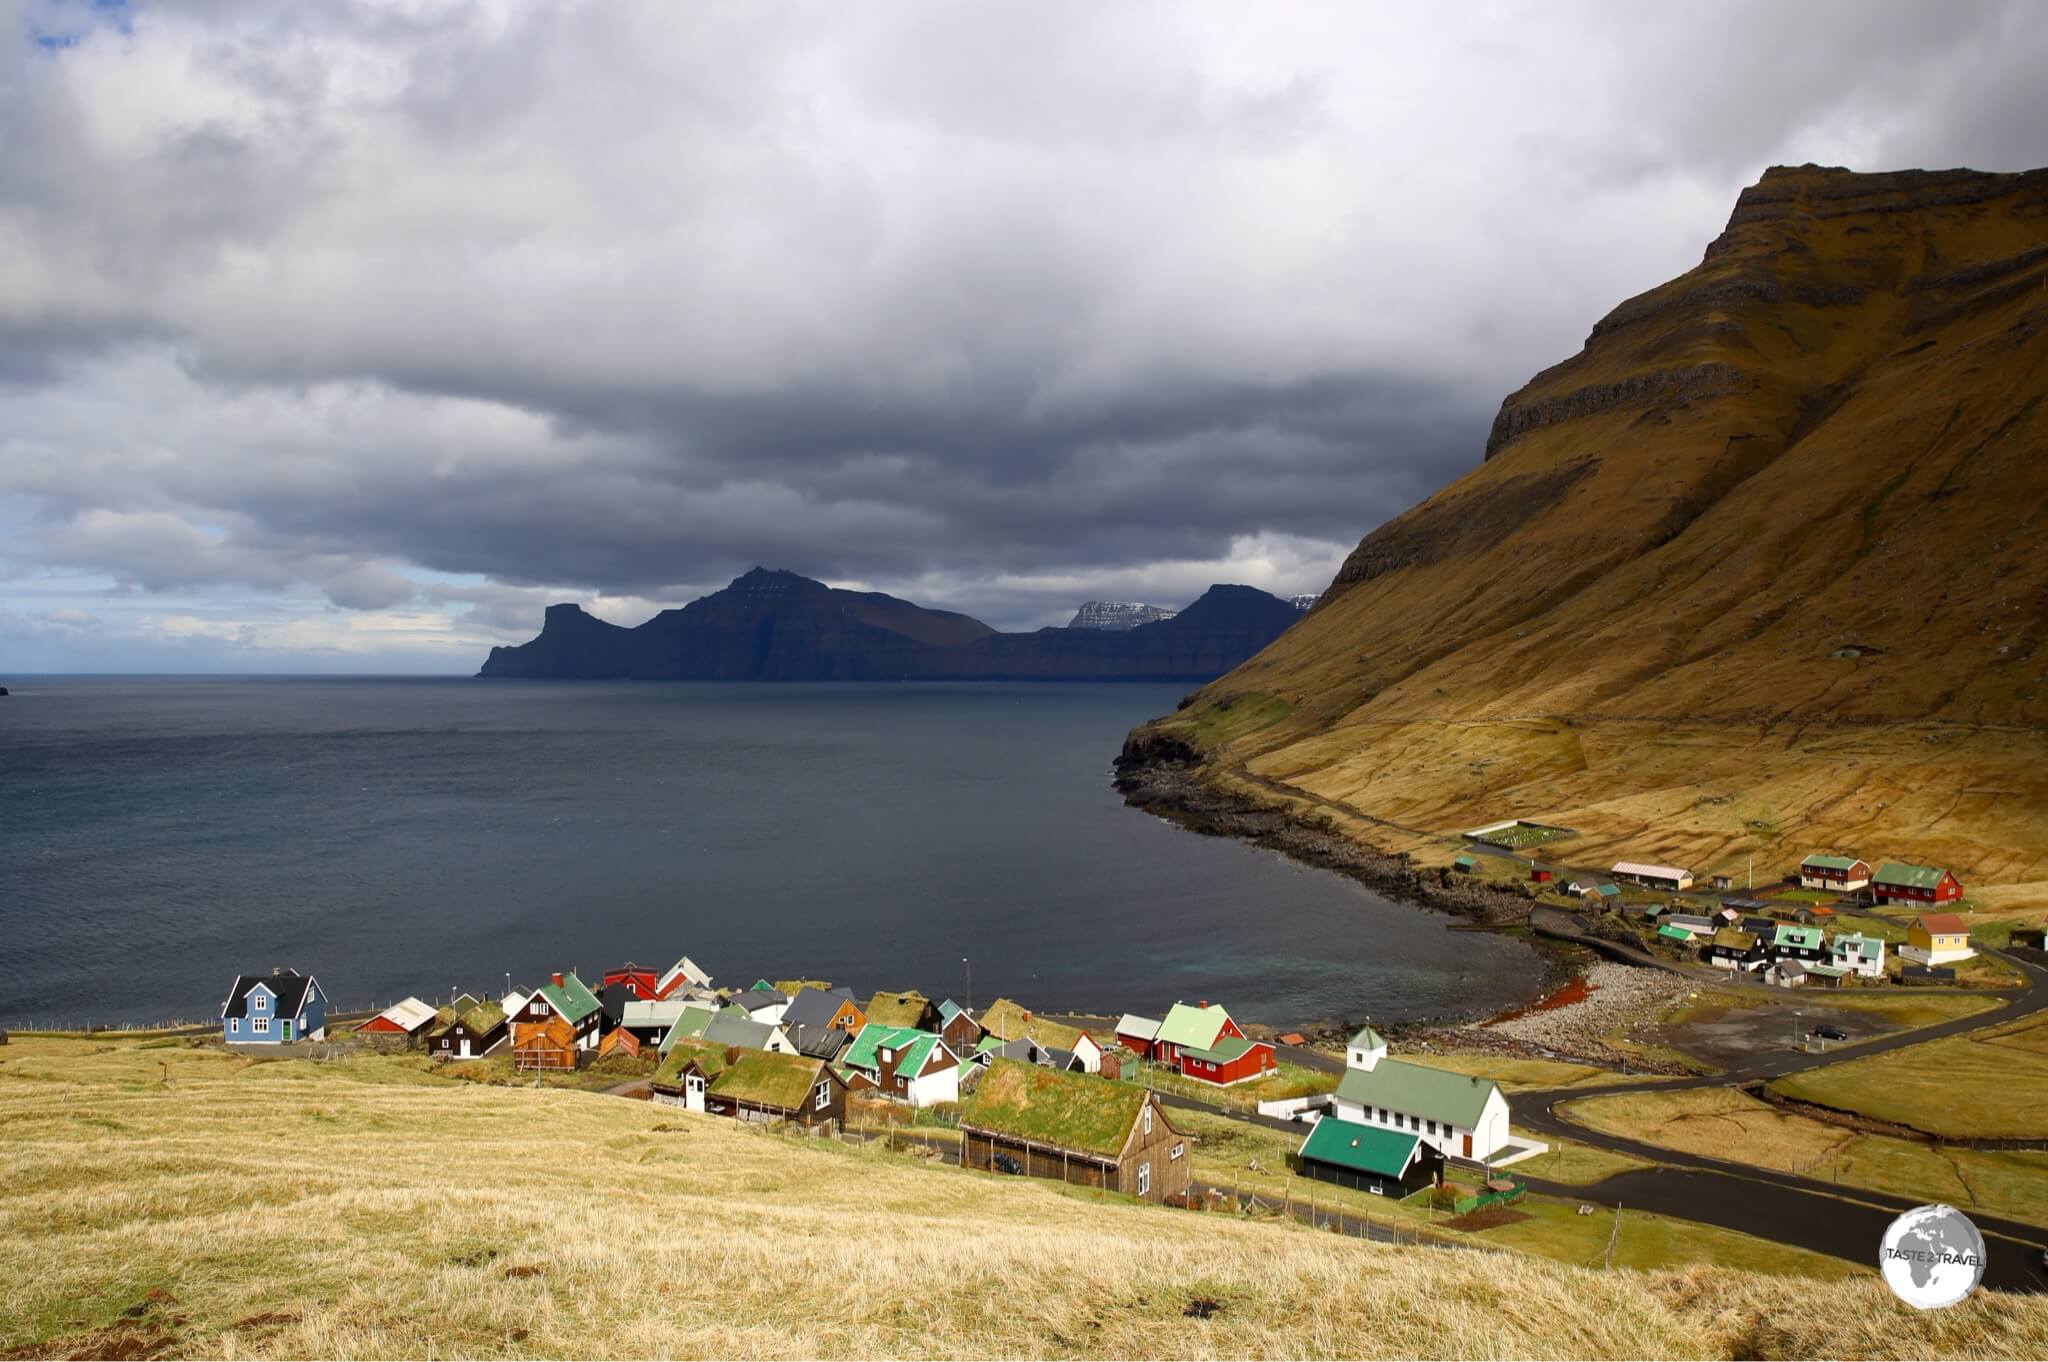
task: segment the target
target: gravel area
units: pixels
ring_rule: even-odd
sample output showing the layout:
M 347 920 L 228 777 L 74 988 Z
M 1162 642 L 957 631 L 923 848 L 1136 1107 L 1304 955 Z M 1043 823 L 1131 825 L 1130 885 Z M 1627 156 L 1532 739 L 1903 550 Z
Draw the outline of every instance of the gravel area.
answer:
M 1618 1028 L 1645 1031 L 1664 1009 L 1698 986 L 1693 981 L 1664 971 L 1603 962 L 1590 966 L 1584 976 L 1593 991 L 1582 1000 L 1560 1007 L 1536 1011 L 1474 1029 L 1559 1055 L 1583 1057 L 1598 1062 L 1616 1062 L 1623 1056 L 1607 1044 L 1607 1037 Z

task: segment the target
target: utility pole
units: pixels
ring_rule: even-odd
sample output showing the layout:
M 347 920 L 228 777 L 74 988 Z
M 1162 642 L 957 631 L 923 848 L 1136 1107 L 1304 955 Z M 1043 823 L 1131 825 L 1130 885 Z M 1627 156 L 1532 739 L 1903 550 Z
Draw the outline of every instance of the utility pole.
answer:
M 1618 1236 L 1619 1226 L 1621 1222 L 1622 1207 L 1618 1201 L 1615 1211 L 1614 1220 L 1609 1239 L 1605 1252 L 1605 1261 L 1604 1270 L 1611 1270 L 1614 1250 Z
M 973 998 L 971 968 L 971 960 L 967 957 L 962 957 L 961 962 L 965 970 L 966 995 L 965 1004 L 968 1011 L 973 1011 Z

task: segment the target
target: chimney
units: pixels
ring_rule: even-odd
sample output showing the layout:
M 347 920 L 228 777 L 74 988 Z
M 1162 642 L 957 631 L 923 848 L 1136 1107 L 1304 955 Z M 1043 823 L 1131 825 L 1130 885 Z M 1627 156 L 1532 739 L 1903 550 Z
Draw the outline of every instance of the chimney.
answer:
M 1022 1011 L 1022 1020 L 1028 1024 L 1033 1020 L 1033 1014 L 1028 1010 Z
M 1210 1007 L 1210 1003 L 1206 1000 L 1202 1000 L 1198 1002 L 1198 1008 L 1202 1009 L 1206 1009 Z
M 272 973 L 273 977 L 280 977 L 287 973 L 286 967 L 274 966 Z
M 563 987 L 563 975 L 559 972 L 554 972 L 552 976 L 553 985 L 558 988 Z

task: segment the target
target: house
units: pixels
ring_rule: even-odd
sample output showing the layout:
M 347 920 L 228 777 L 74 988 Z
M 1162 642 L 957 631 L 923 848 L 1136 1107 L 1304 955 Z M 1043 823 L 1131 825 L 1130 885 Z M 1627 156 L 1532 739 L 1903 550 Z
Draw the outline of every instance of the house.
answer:
M 1160 1024 L 1158 1020 L 1137 1016 L 1133 1014 L 1124 1014 L 1116 1024 L 1115 1037 L 1118 1044 L 1139 1058 L 1151 1058 L 1156 1044 Z
M 1886 942 L 1881 938 L 1854 933 L 1836 935 L 1832 942 L 1829 963 L 1834 967 L 1859 977 L 1883 978 Z
M 1693 933 L 1690 929 L 1667 923 L 1657 928 L 1656 935 L 1667 942 L 1678 946 L 1689 946 L 1693 939 Z
M 1826 963 L 1831 957 L 1825 933 L 1818 927 L 1784 924 L 1777 926 L 1771 941 L 1771 953 L 1776 959 L 1795 958 L 1806 963 Z
M 780 1120 L 811 1127 L 843 1125 L 847 1087 L 831 1067 L 821 1061 L 796 1055 L 755 1051 L 745 1053 L 710 1080 L 705 1089 L 705 1109 L 709 1114 L 728 1116 L 747 1122 L 769 1122 Z
M 1690 888 L 1695 880 L 1690 871 L 1680 868 L 1624 861 L 1615 864 L 1609 872 L 1613 878 L 1637 883 L 1648 887 L 1678 891 Z
M 1508 1104 L 1493 1081 L 1387 1057 L 1386 1041 L 1368 1025 L 1347 1043 L 1346 1070 L 1332 1097 L 1331 1113 L 1340 1120 L 1418 1136 L 1441 1157 L 1472 1162 L 1486 1162 L 1508 1142 L 1510 1121 Z
M 626 984 L 617 983 L 609 985 L 604 985 L 593 991 L 599 1005 L 603 1020 L 601 1031 L 607 1033 L 620 1024 L 628 1005 L 639 1000 L 634 991 Z
M 1838 916 L 1834 908 L 1826 905 L 1812 904 L 1799 906 L 1793 910 L 1793 917 L 1803 924 L 1826 927 L 1835 923 Z
M 1887 861 L 1880 866 L 1872 878 L 1873 895 L 1879 904 L 1940 904 L 1960 900 L 1963 894 L 1962 886 L 1953 874 L 1945 869 Z
M 781 1027 L 753 1019 L 741 1008 L 728 1007 L 713 1015 L 707 1022 L 701 1034 L 702 1041 L 720 1046 L 790 1055 L 795 1055 L 795 1047 Z
M 984 1028 L 966 1009 L 949 998 L 938 1004 L 939 1021 L 938 1032 L 956 1054 L 970 1054 L 985 1034 Z
M 1704 915 L 1668 913 L 1659 918 L 1660 934 L 1667 928 L 1680 930 L 1692 936 L 1712 934 L 1721 924 L 1714 919 Z
M 1711 887 L 1717 890 L 1733 888 L 1733 877 L 1727 874 L 1715 874 L 1710 877 Z
M 415 1038 L 425 1035 L 433 1026 L 437 1019 L 437 1009 L 416 997 L 407 997 L 354 1028 L 357 1033 Z
M 1765 970 L 1763 975 L 1765 982 L 1783 988 L 1803 987 L 1807 982 L 1807 965 L 1803 960 L 1793 957 L 1783 957 L 1772 962 Z
M 936 1033 L 870 1024 L 857 1035 L 838 1066 L 850 1075 L 858 1075 L 858 1087 L 869 1088 L 917 1108 L 959 1099 L 960 1060 Z
M 1452 863 L 1452 868 L 1456 871 L 1462 873 L 1474 873 L 1477 869 L 1477 859 L 1469 853 L 1462 853 L 1455 857 Z
M 1898 951 L 1902 957 L 1924 965 L 1939 965 L 1971 958 L 1976 954 L 1969 941 L 1969 926 L 1961 916 L 1953 913 L 1936 913 L 1917 916 L 1909 927 L 1907 944 Z
M 638 1058 L 641 1048 L 640 1040 L 632 1030 L 622 1025 L 612 1029 L 601 1041 L 595 1057 L 600 1060 L 615 1056 Z
M 1221 1036 L 1214 1045 L 1206 1048 L 1185 1046 L 1179 1048 L 1178 1069 L 1183 1076 L 1220 1087 L 1257 1079 L 1278 1069 L 1274 1049 L 1270 1044 L 1241 1037 Z
M 1227 1039 L 1246 1040 L 1243 1031 L 1222 1006 L 1209 1004 L 1206 1000 L 1194 1005 L 1176 1002 L 1161 1021 L 1154 1045 L 1152 1059 L 1177 1067 L 1182 1050 L 1213 1052 L 1220 1041 Z
M 1620 901 L 1621 892 L 1618 886 L 1611 883 L 1586 880 L 1576 880 L 1567 885 L 1567 891 L 1585 901 L 1588 905 L 1603 909 L 1617 906 Z
M 656 998 L 666 999 L 681 989 L 694 988 L 709 991 L 712 986 L 712 977 L 695 964 L 688 956 L 682 956 L 656 979 Z
M 1804 965 L 1807 986 L 1828 988 L 1841 987 L 1849 972 L 1842 968 L 1832 965 L 1814 963 Z
M 1854 857 L 1816 854 L 1807 856 L 1799 865 L 1798 880 L 1802 888 L 1835 890 L 1845 892 L 1861 889 L 1871 882 L 1872 869 L 1867 862 Z
M 1006 1041 L 1027 1037 L 1042 1047 L 1072 1051 L 1081 1033 L 1077 1028 L 1052 1021 L 1006 998 L 998 998 L 977 1018 L 984 1032 Z
M 741 1008 L 753 1019 L 773 1025 L 782 1023 L 791 996 L 761 980 L 748 989 L 732 995 L 729 1005 Z
M 1773 919 L 1762 917 L 1750 917 L 1733 924 L 1742 930 L 1757 936 L 1767 946 L 1775 940 L 1777 931 L 1782 924 Z
M 1049 1066 L 1053 1063 L 1051 1050 L 1040 1046 L 1028 1037 L 1007 1041 L 993 1035 L 987 1035 L 978 1045 L 972 1056 L 973 1062 L 986 1067 L 998 1059 L 1010 1059 L 1018 1062 Z
M 288 968 L 276 968 L 268 976 L 238 975 L 220 1010 L 224 1042 L 234 1044 L 284 1044 L 299 1041 L 319 1041 L 325 1038 L 325 1011 L 328 999 L 314 978 Z
M 836 1032 L 851 1036 L 866 1024 L 866 1017 L 850 990 L 806 987 L 792 992 L 780 1020 L 781 1027 L 798 1045 L 803 1052 L 810 1053 L 824 1045 L 819 1033 Z
M 665 1055 L 670 1053 L 678 1041 L 686 1039 L 699 1039 L 718 1010 L 708 1005 L 692 1003 L 686 1005 L 669 1030 L 662 1038 L 659 1045 L 660 1052 Z
M 633 999 L 644 1001 L 655 1001 L 661 997 L 658 972 L 652 968 L 642 968 L 630 962 L 616 969 L 606 971 L 601 978 L 600 993 L 607 988 L 620 988 Z
M 427 1050 L 433 1058 L 442 1060 L 475 1058 L 490 1054 L 504 1046 L 510 1038 L 509 1018 L 503 1007 L 495 1003 L 480 1003 L 456 1016 L 429 1037 Z
M 1090 1033 L 1083 1031 L 1079 1035 L 1071 1052 L 1079 1071 L 1092 1074 L 1101 1072 L 1102 1060 L 1105 1052 L 1102 1046 L 1096 1042 Z
M 1003 1059 L 991 1065 L 961 1109 L 962 1167 L 1058 1179 L 1074 1185 L 1096 1187 L 1154 1201 L 1181 1195 L 1189 1185 L 1189 1135 L 1172 1124 L 1156 1094 L 1140 1086 Z
M 1539 883 L 1548 883 L 1555 879 L 1555 874 L 1553 870 L 1537 866 L 1532 866 L 1529 877 L 1532 882 Z
M 922 1030 L 935 1029 L 939 1022 L 936 1004 L 915 990 L 904 992 L 878 992 L 868 1001 L 863 1010 L 866 1022 Z
M 637 1041 L 645 1045 L 658 1046 L 689 1006 L 680 999 L 656 1000 L 642 1000 L 637 998 L 624 1004 L 618 1026 L 632 1033 Z
M 512 1042 L 515 1068 L 523 1070 L 575 1070 L 583 1053 L 595 1050 L 601 1042 L 605 1018 L 596 996 L 573 972 L 552 974 L 550 982 L 535 990 L 512 1020 Z
M 1708 962 L 1717 967 L 1741 970 L 1760 969 L 1766 962 L 1766 949 L 1756 935 L 1733 927 L 1722 927 L 1714 932 L 1708 948 Z
M 1306 1177 L 1397 1199 L 1438 1182 L 1444 1165 L 1441 1154 L 1417 1135 L 1403 1131 L 1356 1123 L 1329 1116 L 1318 1120 L 1293 1159 L 1294 1166 Z
M 693 1039 L 679 1039 L 675 1047 L 665 1056 L 650 1081 L 652 1103 L 698 1112 L 706 1112 L 706 1092 L 710 1083 L 727 1067 L 727 1050 Z

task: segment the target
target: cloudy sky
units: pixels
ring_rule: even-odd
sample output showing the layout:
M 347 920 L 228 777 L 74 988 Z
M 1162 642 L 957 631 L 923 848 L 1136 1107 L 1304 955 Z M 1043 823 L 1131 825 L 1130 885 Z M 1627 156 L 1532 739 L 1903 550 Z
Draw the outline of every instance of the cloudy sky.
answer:
M 1570 354 L 1612 304 L 1693 265 L 1743 187 L 1772 162 L 2019 169 L 2048 161 L 2048 4 L 1531 5 L 992 3 L 363 2 L 0 3 L 0 670 L 472 671 L 489 644 L 529 636 L 548 600 L 581 599 L 623 623 L 703 593 L 758 562 L 972 612 L 1003 628 L 1059 621 L 1089 596 L 1183 604 L 1213 580 L 1316 591 L 1361 534 L 1474 463 L 1498 400 L 1535 370 Z

